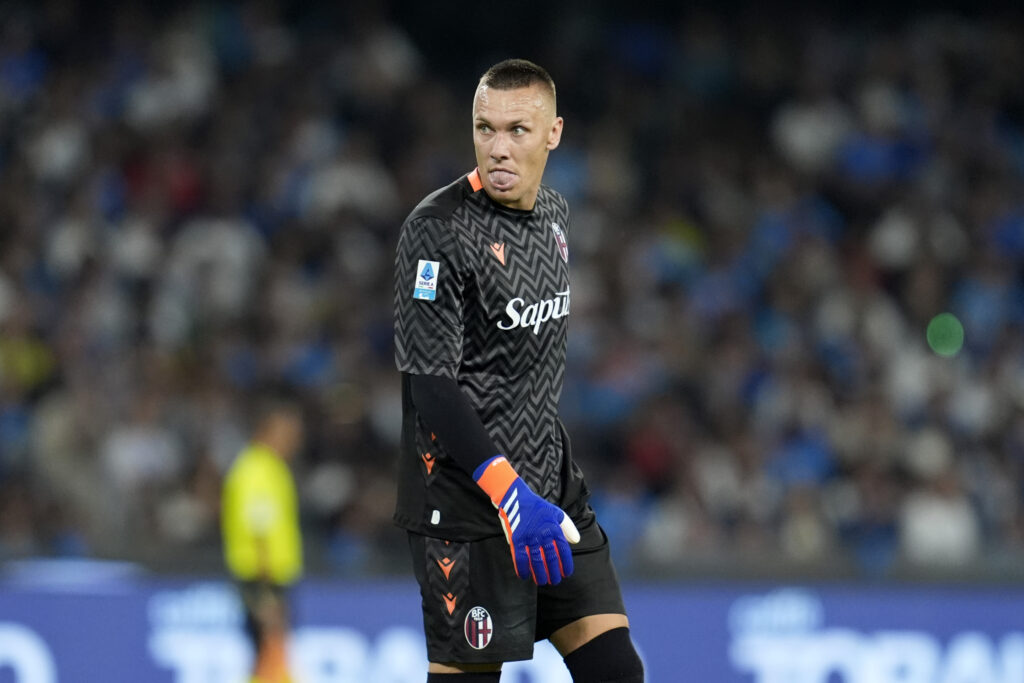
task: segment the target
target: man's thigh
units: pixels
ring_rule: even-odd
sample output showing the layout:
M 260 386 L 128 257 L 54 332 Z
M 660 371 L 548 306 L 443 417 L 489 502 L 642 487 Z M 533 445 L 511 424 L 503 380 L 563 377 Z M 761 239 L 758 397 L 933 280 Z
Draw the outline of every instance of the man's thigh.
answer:
M 420 587 L 425 634 L 429 661 L 439 663 L 491 663 L 532 658 L 535 635 L 537 588 L 532 582 L 522 581 L 515 574 L 508 544 L 503 536 L 468 542 L 454 542 L 408 533 L 415 577 Z
M 537 640 L 547 639 L 556 631 L 584 617 L 605 614 L 625 614 L 618 577 L 611 560 L 608 538 L 598 523 L 591 509 L 587 506 L 585 513 L 576 522 L 581 535 L 581 541 L 573 547 L 574 573 L 555 586 L 542 586 L 538 588 L 535 636 Z

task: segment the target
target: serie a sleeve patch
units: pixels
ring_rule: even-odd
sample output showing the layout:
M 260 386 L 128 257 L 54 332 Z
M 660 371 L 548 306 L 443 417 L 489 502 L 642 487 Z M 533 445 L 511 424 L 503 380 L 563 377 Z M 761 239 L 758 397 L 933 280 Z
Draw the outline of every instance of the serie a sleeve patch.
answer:
M 419 260 L 416 272 L 416 281 L 413 296 L 414 299 L 420 300 L 433 301 L 436 297 L 438 277 L 439 278 L 440 265 L 438 261 Z

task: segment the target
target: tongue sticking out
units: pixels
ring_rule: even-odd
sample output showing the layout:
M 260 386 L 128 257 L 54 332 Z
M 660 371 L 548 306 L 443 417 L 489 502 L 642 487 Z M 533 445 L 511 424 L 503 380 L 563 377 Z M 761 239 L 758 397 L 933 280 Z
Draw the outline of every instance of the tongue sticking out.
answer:
M 506 171 L 492 171 L 488 174 L 492 185 L 497 189 L 502 190 L 510 188 L 514 183 L 517 177 L 516 174 Z

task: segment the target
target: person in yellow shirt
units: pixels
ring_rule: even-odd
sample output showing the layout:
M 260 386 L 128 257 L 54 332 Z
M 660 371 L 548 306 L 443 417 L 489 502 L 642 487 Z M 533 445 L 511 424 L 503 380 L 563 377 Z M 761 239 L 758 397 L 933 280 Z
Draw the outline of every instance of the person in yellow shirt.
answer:
M 287 668 L 286 642 L 289 628 L 286 589 L 300 577 L 302 570 L 302 546 L 296 489 L 289 465 L 301 448 L 304 435 L 303 419 L 299 407 L 286 403 L 274 403 L 260 411 L 252 440 L 241 452 L 230 467 L 224 483 L 222 499 L 222 530 L 226 565 L 238 584 L 246 612 L 246 630 L 253 643 L 255 653 L 252 683 L 293 683 Z

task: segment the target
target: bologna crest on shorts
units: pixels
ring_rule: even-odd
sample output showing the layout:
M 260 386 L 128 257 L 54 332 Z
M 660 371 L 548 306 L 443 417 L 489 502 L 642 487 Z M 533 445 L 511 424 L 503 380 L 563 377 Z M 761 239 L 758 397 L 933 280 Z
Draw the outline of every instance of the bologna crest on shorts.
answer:
M 557 246 L 563 261 L 568 262 L 568 248 L 566 239 L 563 231 L 559 225 L 554 221 L 551 225 Z
M 485 648 L 491 641 L 493 633 L 493 627 L 492 620 L 488 612 L 485 608 L 478 606 L 470 609 L 466 617 L 464 627 L 466 639 L 470 646 L 478 650 Z

